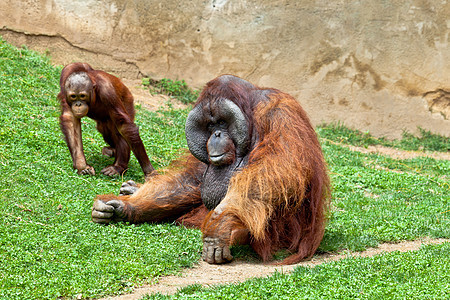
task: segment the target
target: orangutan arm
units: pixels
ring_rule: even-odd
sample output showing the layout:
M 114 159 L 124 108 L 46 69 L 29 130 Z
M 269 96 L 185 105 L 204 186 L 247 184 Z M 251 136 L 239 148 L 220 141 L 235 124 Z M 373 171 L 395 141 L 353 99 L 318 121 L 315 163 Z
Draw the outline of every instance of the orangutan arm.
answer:
M 99 195 L 94 202 L 92 213 L 92 220 L 97 223 L 102 223 L 107 224 L 113 221 L 126 221 L 134 223 L 173 221 L 202 204 L 200 190 L 200 180 L 204 170 L 204 165 L 200 162 L 191 158 L 184 169 L 171 174 L 154 176 L 141 187 L 132 195 L 124 195 L 120 196 L 110 195 Z

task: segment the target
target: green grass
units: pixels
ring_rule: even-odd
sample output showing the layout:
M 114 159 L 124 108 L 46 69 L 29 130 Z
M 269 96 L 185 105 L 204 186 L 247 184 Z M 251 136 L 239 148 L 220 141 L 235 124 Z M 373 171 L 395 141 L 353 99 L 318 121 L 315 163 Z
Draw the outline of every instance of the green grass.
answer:
M 60 67 L 53 67 L 46 58 L 26 49 L 17 49 L 0 40 L 0 190 L 0 298 L 23 299 L 88 298 L 128 292 L 135 286 L 178 271 L 184 267 L 190 266 L 200 259 L 201 235 L 198 230 L 191 230 L 169 224 L 136 226 L 125 224 L 102 226 L 91 222 L 90 213 L 93 200 L 97 194 L 117 193 L 121 182 L 130 179 L 143 182 L 143 174 L 133 154 L 128 171 L 123 178 L 112 179 L 102 175 L 88 177 L 77 175 L 72 166 L 70 155 L 59 128 L 59 105 L 57 98 Z M 361 250 L 386 241 L 392 242 L 429 237 L 450 238 L 450 190 L 449 186 L 450 162 L 428 158 L 396 160 L 381 155 L 352 152 L 335 141 L 360 145 L 385 142 L 340 127 L 334 128 L 319 128 L 333 183 L 333 199 L 324 240 L 318 251 Z M 422 295 L 427 292 L 430 298 L 442 298 L 443 282 L 438 282 L 435 289 L 428 283 L 419 288 L 421 282 L 437 282 L 439 278 L 449 279 L 448 245 L 429 247 L 418 252 L 403 254 L 392 254 L 372 259 L 351 259 L 314 268 L 301 268 L 293 276 L 279 274 L 273 277 L 210 290 L 202 290 L 197 285 L 183 290 L 193 298 L 211 294 L 218 298 L 230 298 L 234 295 L 250 298 L 260 297 L 258 291 L 265 291 L 273 298 L 288 298 L 293 295 L 315 298 L 327 298 L 327 294 L 337 290 L 340 298 L 347 298 L 357 286 L 364 292 L 359 298 L 373 298 L 392 291 L 400 294 L 400 298 L 408 298 L 411 293 Z M 184 123 L 188 110 L 163 110 L 153 113 L 138 108 L 136 121 L 151 160 L 156 168 L 166 167 L 185 147 Z M 87 160 L 97 171 L 113 161 L 101 155 L 101 148 L 105 145 L 92 120 L 83 119 L 83 140 Z M 417 264 L 429 272 L 417 272 L 409 294 L 399 274 L 391 285 L 381 269 L 384 263 L 393 270 Z M 418 139 L 407 137 L 406 145 L 439 144 L 433 149 L 448 150 L 448 139 L 431 135 Z M 256 259 L 247 249 L 236 247 L 232 253 L 240 259 Z M 403 147 L 399 141 L 390 146 Z M 377 286 L 384 287 L 377 295 Z
M 90 177 L 80 176 L 73 170 L 70 156 L 58 125 L 59 105 L 57 98 L 60 69 L 52 67 L 46 59 L 25 49 L 16 49 L 0 40 L 0 180 L 1 184 L 0 195 L 0 298 L 19 299 L 51 299 L 76 296 L 91 297 L 126 291 L 139 282 L 175 272 L 198 261 L 201 244 L 200 232 L 168 224 L 158 225 L 128 226 L 124 224 L 109 226 L 99 226 L 90 221 L 90 212 L 93 200 L 97 194 L 117 193 L 121 181 L 133 178 L 143 182 L 143 174 L 133 155 L 129 169 L 124 178 L 112 179 L 102 175 Z M 139 109 L 137 122 L 152 161 L 157 169 L 167 165 L 185 144 L 182 128 L 187 111 L 163 111 L 152 114 Z M 101 135 L 96 131 L 94 121 L 83 119 L 83 138 L 87 159 L 98 171 L 113 160 L 100 155 L 101 149 L 104 145 Z
M 425 236 L 450 238 L 450 200 L 449 183 L 450 165 L 449 161 L 439 161 L 427 158 L 422 158 L 398 161 L 375 154 L 370 155 L 354 152 L 334 144 L 325 142 L 323 146 L 330 168 L 333 185 L 333 196 L 331 213 L 325 236 L 320 248 L 323 251 L 333 251 L 343 248 L 354 250 L 363 250 L 368 246 L 375 246 L 381 242 L 411 240 Z

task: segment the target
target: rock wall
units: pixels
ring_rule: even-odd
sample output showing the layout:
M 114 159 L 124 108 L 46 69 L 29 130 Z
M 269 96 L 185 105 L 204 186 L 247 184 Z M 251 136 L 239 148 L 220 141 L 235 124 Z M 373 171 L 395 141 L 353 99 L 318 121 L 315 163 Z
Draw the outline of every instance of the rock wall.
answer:
M 299 100 L 315 124 L 338 121 L 350 127 L 390 138 L 400 138 L 403 129 L 416 134 L 418 126 L 439 134 L 450 136 L 450 2 L 445 0 L 335 1 L 315 0 L 193 0 L 189 1 L 119 0 L 2 0 L 0 4 L 0 36 L 17 46 L 24 45 L 50 55 L 54 63 L 64 64 L 74 61 L 85 61 L 98 68 L 129 78 L 144 76 L 159 78 L 185 79 L 191 86 L 200 87 L 209 80 L 223 73 L 238 75 L 258 85 L 274 87 L 290 93 Z

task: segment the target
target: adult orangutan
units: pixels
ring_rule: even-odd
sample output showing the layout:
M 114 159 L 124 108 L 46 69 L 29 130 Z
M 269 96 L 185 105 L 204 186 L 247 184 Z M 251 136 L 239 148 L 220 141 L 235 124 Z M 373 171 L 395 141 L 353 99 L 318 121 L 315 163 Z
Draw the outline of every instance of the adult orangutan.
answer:
M 312 256 L 320 244 L 324 233 L 325 211 L 329 196 L 329 180 L 322 152 L 315 132 L 305 112 L 294 98 L 278 90 L 259 88 L 244 80 L 230 75 L 225 75 L 208 82 L 187 119 L 185 128 L 188 147 L 191 153 L 182 167 L 174 167 L 168 174 L 155 176 L 138 189 L 134 183 L 125 183 L 120 191 L 137 190 L 134 194 L 121 196 L 105 195 L 98 196 L 93 205 L 92 218 L 94 222 L 103 223 L 120 220 L 133 223 L 174 221 L 189 226 L 200 226 L 203 234 L 203 259 L 209 263 L 224 263 L 231 260 L 230 246 L 239 243 L 249 243 L 264 260 L 268 260 L 276 250 L 284 248 L 294 253 L 281 263 L 291 264 Z
M 93 167 L 87 164 L 84 153 L 82 141 L 81 118 L 88 116 L 96 121 L 98 131 L 102 134 L 105 141 L 111 147 L 103 147 L 102 154 L 115 158 L 113 165 L 104 168 L 101 172 L 106 175 L 111 176 L 121 174 L 127 169 L 130 156 L 130 147 L 137 159 L 145 175 L 150 175 L 154 169 L 150 162 L 139 134 L 138 129 L 134 122 L 135 113 L 132 95 L 128 89 L 117 77 L 100 70 L 95 70 L 89 65 L 85 63 L 73 63 L 66 66 L 62 71 L 60 79 L 60 91 L 58 95 L 61 105 L 60 125 L 73 160 L 73 167 L 81 174 L 96 175 Z

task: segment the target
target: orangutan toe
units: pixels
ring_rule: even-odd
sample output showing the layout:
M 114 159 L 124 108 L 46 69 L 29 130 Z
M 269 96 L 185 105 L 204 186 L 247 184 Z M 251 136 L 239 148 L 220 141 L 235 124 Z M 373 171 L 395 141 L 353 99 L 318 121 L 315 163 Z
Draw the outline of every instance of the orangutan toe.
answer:
M 221 242 L 218 238 L 207 237 L 203 239 L 203 251 L 202 256 L 203 260 L 211 264 L 219 264 L 226 263 L 230 262 L 233 258 L 230 251 L 230 247 Z

